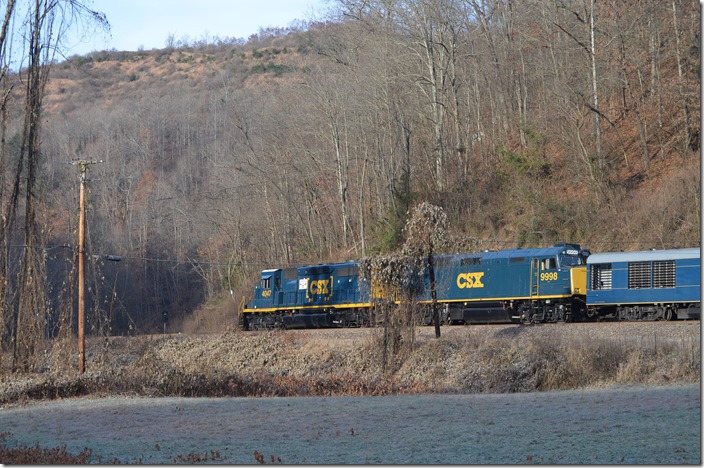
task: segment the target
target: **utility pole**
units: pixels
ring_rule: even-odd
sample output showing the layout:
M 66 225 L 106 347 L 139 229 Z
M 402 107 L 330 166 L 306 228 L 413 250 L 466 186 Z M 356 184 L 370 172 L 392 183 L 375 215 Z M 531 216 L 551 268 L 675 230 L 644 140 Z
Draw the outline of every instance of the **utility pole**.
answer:
M 80 172 L 80 182 L 79 203 L 80 207 L 79 220 L 79 228 L 78 232 L 79 236 L 78 249 L 78 345 L 79 361 L 78 363 L 79 373 L 83 374 L 85 370 L 85 345 L 84 326 L 85 318 L 84 285 L 84 264 L 85 242 L 85 196 L 86 174 L 90 164 L 102 163 L 102 160 L 94 161 L 77 160 L 70 163 L 73 165 L 78 165 Z

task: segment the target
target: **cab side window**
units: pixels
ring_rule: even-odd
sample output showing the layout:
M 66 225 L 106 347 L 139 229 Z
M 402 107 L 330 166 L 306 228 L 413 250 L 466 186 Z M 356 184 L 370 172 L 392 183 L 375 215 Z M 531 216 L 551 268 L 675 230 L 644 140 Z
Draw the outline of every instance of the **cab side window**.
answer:
M 557 268 L 557 263 L 555 258 L 547 258 L 542 260 L 541 265 L 541 269 L 544 270 L 553 270 Z
M 264 289 L 269 289 L 270 287 L 271 278 L 269 277 L 262 279 L 261 283 L 261 287 Z

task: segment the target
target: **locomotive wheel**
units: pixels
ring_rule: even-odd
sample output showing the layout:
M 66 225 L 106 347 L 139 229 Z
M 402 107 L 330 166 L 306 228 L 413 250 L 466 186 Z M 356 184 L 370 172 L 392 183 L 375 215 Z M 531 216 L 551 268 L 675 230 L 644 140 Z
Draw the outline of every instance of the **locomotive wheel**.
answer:
M 590 322 L 597 321 L 598 319 L 598 314 L 596 310 L 592 308 L 588 308 L 586 313 L 585 316 L 584 321 Z
M 673 319 L 673 313 L 671 308 L 667 308 L 664 313 L 663 320 L 666 321 L 672 321 Z

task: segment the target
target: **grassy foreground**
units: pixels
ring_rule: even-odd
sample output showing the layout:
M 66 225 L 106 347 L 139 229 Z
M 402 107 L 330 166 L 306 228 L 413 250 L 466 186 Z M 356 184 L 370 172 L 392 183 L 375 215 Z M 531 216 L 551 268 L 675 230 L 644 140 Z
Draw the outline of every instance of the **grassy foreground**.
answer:
M 400 345 L 390 350 L 382 329 L 367 330 L 279 331 L 253 333 L 228 331 L 219 336 L 151 336 L 95 338 L 88 341 L 85 375 L 76 372 L 75 340 L 49 342 L 33 373 L 11 373 L 4 369 L 0 375 L 0 404 L 21 403 L 30 400 L 112 395 L 209 397 L 238 396 L 382 395 L 412 393 L 491 393 L 563 390 L 600 386 L 678 382 L 699 383 L 701 370 L 701 343 L 699 323 L 632 324 L 484 327 L 449 327 L 438 340 L 426 328 L 400 337 Z
M 250 333 L 230 330 L 219 336 L 154 336 L 91 338 L 87 345 L 86 374 L 78 375 L 74 340 L 48 342 L 32 373 L 10 373 L 5 365 L 0 373 L 0 405 L 22 404 L 29 401 L 88 396 L 183 396 L 187 397 L 380 395 L 420 393 L 493 393 L 547 391 L 638 384 L 699 383 L 701 371 L 701 330 L 698 323 L 653 323 L 649 324 L 615 324 L 446 328 L 438 340 L 428 328 L 399 334 L 394 341 L 381 329 L 367 330 L 281 331 Z M 91 458 L 90 448 L 78 454 L 68 453 L 65 447 L 7 447 L 0 433 L 0 463 L 41 464 L 86 464 Z M 216 454 L 181 454 L 174 462 L 218 462 Z M 120 463 L 102 459 L 99 463 Z

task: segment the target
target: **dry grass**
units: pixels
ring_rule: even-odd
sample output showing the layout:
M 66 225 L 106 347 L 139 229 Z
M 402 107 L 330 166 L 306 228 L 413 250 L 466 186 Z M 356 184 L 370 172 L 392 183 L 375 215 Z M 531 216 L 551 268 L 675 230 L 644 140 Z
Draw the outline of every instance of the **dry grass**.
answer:
M 458 338 L 428 342 L 409 359 L 399 374 L 404 380 L 427 385 L 434 381 L 437 391 L 468 393 L 497 393 L 566 390 L 599 386 L 641 384 L 665 384 L 671 382 L 699 382 L 701 370 L 699 328 L 692 326 L 692 335 L 660 340 L 614 337 L 531 334 L 524 336 L 487 336 L 477 340 Z
M 8 447 L 6 440 L 9 433 L 0 433 L 0 463 L 5 464 L 32 465 L 80 465 L 97 464 L 101 465 L 116 464 L 123 464 L 120 460 L 116 458 L 105 460 L 99 455 L 94 457 L 91 449 L 86 448 L 76 454 L 68 451 L 66 445 L 53 448 L 46 448 L 36 444 L 30 447 Z M 175 464 L 226 463 L 228 459 L 217 449 L 202 453 L 177 454 L 169 458 Z M 258 463 L 265 464 L 266 460 L 262 454 L 257 451 L 253 456 Z M 271 464 L 277 463 L 281 464 L 281 458 L 270 455 Z M 130 464 L 143 464 L 142 458 L 128 462 Z M 159 443 L 155 448 L 160 451 Z
M 88 340 L 86 374 L 77 374 L 75 353 L 67 355 L 67 343 L 59 340 L 47 344 L 39 372 L 27 374 L 0 373 L 0 403 L 9 404 L 32 400 L 67 398 L 87 395 L 202 396 L 249 396 L 374 395 L 445 392 L 454 393 L 492 393 L 564 390 L 598 386 L 630 384 L 661 384 L 671 382 L 699 382 L 701 369 L 699 326 L 691 324 L 674 334 L 669 324 L 641 324 L 625 333 L 622 327 L 617 334 L 604 327 L 455 327 L 437 340 L 426 334 L 417 334 L 412 350 L 403 354 L 391 370 L 383 364 L 383 330 L 335 330 L 255 333 L 229 331 L 219 336 L 157 336 L 98 338 Z
M 99 455 L 94 461 L 92 454 L 92 449 L 86 448 L 77 454 L 69 453 L 65 445 L 53 448 L 47 448 L 41 447 L 37 444 L 31 447 L 6 447 L 6 441 L 7 433 L 0 433 L 0 463 L 5 464 L 34 465 L 64 465 L 68 464 L 85 465 L 90 463 L 107 464 L 121 464 L 117 459 L 104 461 Z

